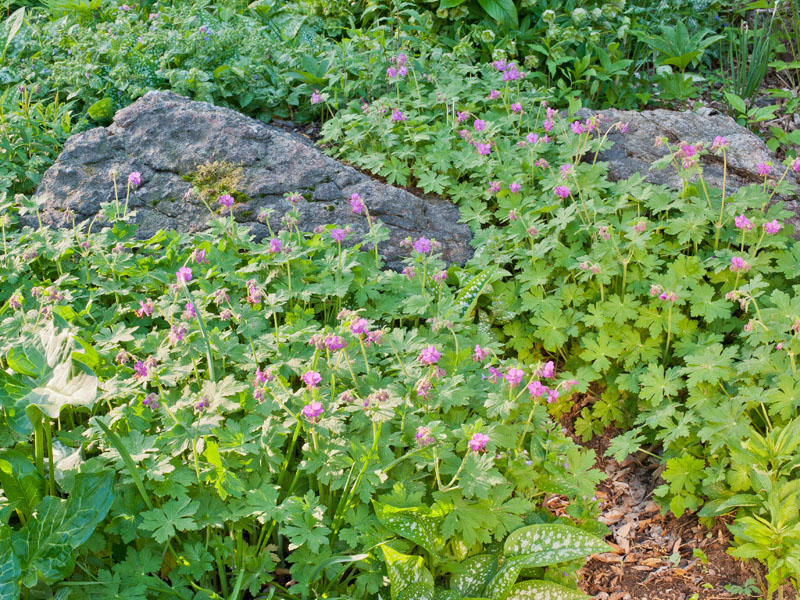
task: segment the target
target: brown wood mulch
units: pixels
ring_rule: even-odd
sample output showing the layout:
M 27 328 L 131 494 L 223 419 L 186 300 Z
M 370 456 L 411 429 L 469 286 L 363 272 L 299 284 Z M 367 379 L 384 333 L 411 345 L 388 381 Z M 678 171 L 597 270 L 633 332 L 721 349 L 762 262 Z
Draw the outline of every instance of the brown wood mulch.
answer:
M 596 495 L 601 504 L 601 521 L 610 528 L 611 535 L 606 538 L 610 548 L 609 552 L 591 556 L 580 572 L 582 590 L 596 600 L 729 600 L 747 598 L 766 598 L 766 588 L 762 588 L 764 569 L 758 563 L 739 561 L 726 553 L 732 539 L 726 524 L 733 519 L 718 519 L 711 530 L 701 524 L 693 513 L 676 518 L 670 513 L 663 514 L 653 498 L 653 490 L 664 481 L 659 476 L 663 469 L 656 458 L 640 452 L 620 463 L 604 455 L 610 441 L 617 432 L 612 427 L 586 444 L 574 435 L 572 424 L 584 403 L 576 403 L 575 410 L 561 418 L 561 422 L 575 441 L 595 451 L 597 455 L 596 466 L 608 476 L 598 487 Z M 558 515 L 566 506 L 566 497 L 552 497 L 547 504 Z M 784 587 L 785 600 L 797 600 L 790 585 Z

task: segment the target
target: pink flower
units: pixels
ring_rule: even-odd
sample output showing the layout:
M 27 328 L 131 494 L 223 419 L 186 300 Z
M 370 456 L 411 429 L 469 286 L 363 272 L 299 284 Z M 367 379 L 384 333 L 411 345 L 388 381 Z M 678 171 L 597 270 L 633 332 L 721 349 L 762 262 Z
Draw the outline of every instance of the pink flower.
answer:
M 337 351 L 346 347 L 347 343 L 344 339 L 339 336 L 334 335 L 330 335 L 325 337 L 324 341 L 325 345 L 329 351 Z
M 490 193 L 496 193 L 500 191 L 501 189 L 501 182 L 497 181 L 491 181 L 490 184 L 488 191 Z
M 310 100 L 311 104 L 317 104 L 322 102 L 322 97 L 319 92 L 319 91 L 315 89 L 311 96 Z
M 519 79 L 523 77 L 522 73 L 518 70 L 515 64 L 509 63 L 506 69 L 503 73 L 502 79 L 506 82 L 515 80 Z
M 269 370 L 262 371 L 257 367 L 255 374 L 254 385 L 260 385 L 273 380 L 274 376 L 272 374 Z
M 750 270 L 751 266 L 740 257 L 734 256 L 731 260 L 731 271 L 735 272 L 742 271 L 746 271 Z
M 469 441 L 468 444 L 469 449 L 474 452 L 480 452 L 484 451 L 489 441 L 488 435 L 480 433 L 475 433 Z
M 498 379 L 503 379 L 504 375 L 500 371 L 493 367 L 489 365 L 488 370 L 490 374 L 488 378 L 491 383 L 497 383 Z
M 397 109 L 396 109 L 392 111 L 391 120 L 394 122 L 399 122 L 406 121 L 407 119 L 401 111 Z
M 547 379 L 554 377 L 554 361 L 548 361 L 542 366 L 541 371 L 541 376 Z
M 573 168 L 571 164 L 565 164 L 560 167 L 561 176 L 562 180 L 566 179 L 572 174 L 573 170 Z
M 540 158 L 535 162 L 535 166 L 539 167 L 544 169 L 549 168 L 549 164 L 547 160 L 543 158 Z
M 764 229 L 767 234 L 774 234 L 778 233 L 781 228 L 781 224 L 775 219 L 772 221 L 764 224 Z
M 225 194 L 218 197 L 219 204 L 225 207 L 231 207 L 234 203 L 233 197 L 228 194 Z
M 501 60 L 497 60 L 492 63 L 492 66 L 497 70 L 501 72 L 505 71 L 507 65 L 505 61 Z
M 257 287 L 255 280 L 251 280 L 247 282 L 247 302 L 252 305 L 260 304 L 262 295 L 260 290 Z
M 140 360 L 134 364 L 134 376 L 137 378 L 145 378 L 148 374 L 148 369 L 146 364 Z
M 347 232 L 344 230 L 339 228 L 335 228 L 331 230 L 331 237 L 339 243 L 343 242 L 347 236 Z
M 546 395 L 549 391 L 549 387 L 545 386 L 539 381 L 535 380 L 528 385 L 528 390 L 532 397 L 540 397 Z
M 482 348 L 476 344 L 472 358 L 473 362 L 481 362 L 487 358 L 489 354 L 489 350 L 486 348 Z
M 536 134 L 532 133 L 528 133 L 526 137 L 526 140 L 531 144 L 535 144 L 539 141 L 539 136 Z
M 142 182 L 141 173 L 136 171 L 129 173 L 128 181 L 132 187 L 138 187 Z
M 402 274 L 406 276 L 408 280 L 412 280 L 415 276 L 415 271 L 414 267 L 410 266 L 405 266 L 402 271 Z
M 498 99 L 500 95 L 498 91 L 493 89 L 491 89 L 488 98 L 492 100 Z
M 169 334 L 168 333 L 168 338 L 171 344 L 175 345 L 183 340 L 187 331 L 186 327 L 182 326 L 183 325 L 177 326 L 173 325 Z
M 415 436 L 418 445 L 421 447 L 427 446 L 435 443 L 435 439 L 432 435 L 432 431 L 429 427 L 419 426 L 417 429 Z
M 771 170 L 771 165 L 764 163 L 760 163 L 757 165 L 757 169 L 760 176 L 766 177 L 770 174 Z
M 489 155 L 491 152 L 491 145 L 487 143 L 478 143 L 474 146 L 480 155 Z
M 686 158 L 691 158 L 696 154 L 696 150 L 695 146 L 687 144 L 680 145 L 680 149 Z
M 554 121 L 551 119 L 546 119 L 543 126 L 545 131 L 548 132 L 552 132 L 554 124 Z
M 515 387 L 520 384 L 523 378 L 524 374 L 524 370 L 514 368 L 510 368 L 505 376 L 506 381 L 508 382 L 510 386 Z
M 201 264 L 207 262 L 205 250 L 201 249 L 196 249 L 193 254 L 193 259 L 196 263 Z
M 639 234 L 643 233 L 646 230 L 647 226 L 647 222 L 645 221 L 641 221 L 636 224 L 633 227 L 634 232 L 638 233 Z
M 395 67 L 391 66 L 387 68 L 386 74 L 387 78 L 393 78 L 397 76 L 397 71 Z
M 446 280 L 447 276 L 447 272 L 446 270 L 442 270 L 437 273 L 432 278 L 436 281 L 443 282 Z
M 366 345 L 368 347 L 373 343 L 379 346 L 382 342 L 382 338 L 383 332 L 379 329 L 375 329 L 367 332 L 367 336 Z
M 522 187 L 522 186 L 515 181 L 511 185 L 510 183 L 509 190 L 513 193 L 517 193 L 521 191 Z
M 312 403 L 305 405 L 301 411 L 302 416 L 311 423 L 316 423 L 319 418 L 323 413 L 324 409 L 323 405 L 319 402 L 312 402 Z
M 747 231 L 751 231 L 753 226 L 751 221 L 743 214 L 735 217 L 734 222 L 735 220 L 735 226 L 739 229 Z
M 796 157 L 791 164 L 791 166 L 792 170 L 796 172 L 800 172 L 800 157 Z
M 350 330 L 352 334 L 357 335 L 361 335 L 366 333 L 368 328 L 368 321 L 364 318 L 357 318 L 350 326 Z
M 269 245 L 269 252 L 274 254 L 281 252 L 282 248 L 282 244 L 280 240 L 276 238 L 271 238 Z
M 145 316 L 152 316 L 154 309 L 154 304 L 152 300 L 148 298 L 146 301 L 139 301 L 140 308 L 134 312 L 138 318 L 142 318 Z M 11 307 L 14 308 L 14 306 Z
M 574 121 L 571 125 L 571 129 L 574 134 L 581 134 L 586 132 L 586 129 L 584 125 L 579 121 Z
M 302 381 L 306 384 L 307 388 L 312 389 L 316 387 L 321 381 L 321 375 L 317 372 L 312 370 L 304 373 L 301 377 Z
M 185 305 L 184 315 L 187 320 L 191 319 L 196 317 L 196 313 L 195 308 L 192 302 L 187 301 Z
M 430 391 L 432 388 L 432 383 L 428 379 L 424 378 L 417 382 L 416 386 L 417 396 L 427 400 L 429 399 Z
M 152 410 L 157 410 L 160 406 L 158 399 L 158 394 L 152 393 L 146 396 L 142 401 L 142 405 Z
M 468 112 L 464 111 L 458 111 L 457 114 L 456 122 L 458 123 L 462 123 L 466 121 L 467 120 L 469 116 Z
M 359 193 L 353 193 L 350 197 L 349 202 L 353 213 L 360 215 L 364 209 L 364 206 L 360 199 Z
M 558 390 L 556 389 L 550 389 L 548 392 L 547 402 L 552 403 L 556 401 L 558 397 Z
M 485 130 L 486 126 L 486 122 L 485 121 L 480 119 L 476 119 L 474 122 L 474 129 L 477 131 L 481 131 Z
M 727 141 L 724 137 L 720 136 L 716 136 L 711 147 L 712 151 L 716 151 L 719 149 L 727 148 Z
M 187 267 L 182 267 L 177 270 L 176 277 L 179 283 L 186 283 L 192 280 L 192 272 L 191 268 Z
M 421 254 L 428 254 L 431 250 L 431 244 L 430 240 L 424 237 L 420 237 L 413 243 L 413 247 L 415 251 Z
M 625 134 L 628 132 L 628 128 L 629 124 L 628 122 L 624 122 L 619 125 L 619 130 L 621 134 Z
M 563 199 L 565 199 L 570 196 L 570 191 L 568 187 L 564 186 L 557 186 L 554 190 L 555 194 L 559 197 Z
M 521 103 L 512 103 L 510 107 L 513 113 L 521 113 L 522 111 L 522 107 Z
M 425 365 L 431 365 L 437 363 L 441 356 L 440 352 L 432 345 L 430 345 L 421 351 L 418 357 L 419 362 Z

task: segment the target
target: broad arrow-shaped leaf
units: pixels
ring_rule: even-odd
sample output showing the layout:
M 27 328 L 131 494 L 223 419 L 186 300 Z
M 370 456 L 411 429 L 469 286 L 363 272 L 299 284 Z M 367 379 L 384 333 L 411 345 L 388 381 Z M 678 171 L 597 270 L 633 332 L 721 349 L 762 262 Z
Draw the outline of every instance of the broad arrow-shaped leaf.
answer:
M 7 499 L 13 504 L 15 509 L 21 512 L 26 520 L 29 519 L 35 507 L 44 496 L 45 480 L 31 461 L 22 452 L 15 450 L 8 450 L 0 453 L 0 484 Z
M 18 600 L 20 597 L 20 589 L 19 582 L 21 571 L 19 560 L 13 550 L 11 540 L 11 529 L 4 524 L 0 524 L 0 600 Z
M 65 501 L 51 496 L 46 497 L 37 505 L 32 518 L 23 529 L 13 535 L 13 546 L 22 563 L 22 583 L 28 587 L 33 587 L 39 578 L 50 585 L 70 575 L 75 566 L 75 550 L 84 543 L 108 512 L 113 499 L 113 472 L 107 471 L 98 473 L 82 473 L 76 476 L 75 484 L 69 498 Z

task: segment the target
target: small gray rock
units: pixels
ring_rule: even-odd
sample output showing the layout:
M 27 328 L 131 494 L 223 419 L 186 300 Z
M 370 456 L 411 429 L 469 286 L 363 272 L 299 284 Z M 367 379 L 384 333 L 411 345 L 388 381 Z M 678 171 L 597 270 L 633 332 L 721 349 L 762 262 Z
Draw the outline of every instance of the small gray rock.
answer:
M 137 236 L 145 240 L 161 228 L 193 233 L 202 230 L 213 216 L 200 199 L 195 197 L 185 177 L 206 162 L 223 161 L 242 168 L 240 190 L 249 200 L 234 206 L 236 220 L 251 227 L 251 232 L 258 241 L 268 235 L 268 229 L 256 220 L 261 208 L 272 208 L 271 227 L 279 229 L 281 217 L 290 209 L 285 193 L 299 192 L 309 200 L 299 202 L 301 229 L 310 230 L 330 223 L 353 228 L 356 239 L 369 231 L 365 217 L 353 214 L 347 200 L 357 191 L 373 217 L 382 221 L 390 230 L 391 238 L 379 248 L 390 267 L 397 269 L 406 250 L 399 246 L 403 238 L 424 236 L 441 242 L 443 258 L 449 263 L 465 263 L 472 255 L 470 229 L 459 222 L 459 208 L 442 199 L 418 197 L 402 189 L 383 184 L 323 154 L 305 138 L 252 119 L 229 109 L 187 99 L 170 92 L 151 92 L 117 113 L 110 127 L 101 127 L 70 137 L 56 163 L 45 173 L 36 195 L 42 200 L 42 222 L 53 227 L 69 227 L 73 223 L 66 210 L 71 209 L 79 222 L 95 219 L 103 202 L 113 201 L 115 193 L 110 171 L 116 169 L 120 204 L 125 200 L 128 173 L 140 171 L 143 183 L 131 193 L 129 206 L 136 210 Z M 23 223 L 35 226 L 37 218 L 29 216 Z M 95 227 L 104 224 L 99 216 Z

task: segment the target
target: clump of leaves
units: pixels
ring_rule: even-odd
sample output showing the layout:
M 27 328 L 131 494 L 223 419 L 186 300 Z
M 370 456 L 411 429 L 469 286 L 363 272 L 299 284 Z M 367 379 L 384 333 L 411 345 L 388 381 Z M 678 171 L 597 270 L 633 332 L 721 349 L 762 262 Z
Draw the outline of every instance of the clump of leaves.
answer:
M 456 201 L 474 231 L 477 250 L 473 265 L 500 266 L 513 276 L 492 281 L 492 292 L 480 299 L 475 312 L 522 361 L 554 360 L 582 391 L 595 387 L 574 427 L 586 441 L 612 424 L 626 431 L 612 442 L 610 453 L 620 460 L 646 444 L 655 444 L 666 467 L 655 496 L 676 515 L 699 508 L 704 502 L 747 489 L 735 452 L 756 434 L 765 436 L 788 426 L 798 407 L 796 357 L 800 349 L 800 304 L 796 301 L 799 245 L 791 236 L 790 214 L 776 198 L 793 193 L 789 175 L 800 170 L 800 160 L 791 156 L 782 164 L 760 164 L 763 182 L 731 191 L 710 188 L 703 178 L 703 157 L 713 151 L 725 162 L 726 140 L 683 140 L 674 146 L 661 141 L 665 154 L 653 167 L 677 169 L 684 180 L 680 191 L 651 185 L 638 176 L 611 183 L 596 156 L 611 128 L 625 130 L 625 123 L 604 123 L 595 116 L 578 118 L 552 110 L 519 67 L 499 60 L 481 71 L 462 64 L 423 78 L 427 63 L 413 61 L 407 77 L 391 79 L 397 91 L 339 114 L 324 125 L 325 139 L 340 144 L 334 153 L 402 185 L 413 184 Z M 557 401 L 550 405 L 553 414 L 563 414 L 570 406 Z
M 533 382 L 549 387 L 551 399 L 572 396 L 573 382 L 552 363 L 510 361 L 494 335 L 474 322 L 474 309 L 503 271 L 444 265 L 437 240 L 411 239 L 403 273 L 383 270 L 380 256 L 367 246 L 385 238 L 385 227 L 374 221 L 364 243 L 342 244 L 351 233 L 332 224 L 311 233 L 286 228 L 259 243 L 230 216 L 210 222 L 210 230 L 193 236 L 161 231 L 150 240 L 137 241 L 131 215 L 112 203 L 103 208 L 112 227 L 88 234 L 85 223 L 66 230 L 20 228 L 16 223 L 18 207 L 4 203 L 4 248 L 0 260 L 0 353 L 5 368 L 0 379 L 0 477 L 6 498 L 1 506 L 0 553 L 13 567 L 1 573 L 10 598 L 37 583 L 53 595 L 68 589 L 92 599 L 136 592 L 140 597 L 240 598 L 245 594 L 309 599 L 324 594 L 375 598 L 394 571 L 383 550 L 401 521 L 421 520 L 430 536 L 391 542 L 398 553 L 435 543 L 437 555 L 427 567 L 433 585 L 445 586 L 455 565 L 495 549 L 529 525 L 552 523 L 600 547 L 594 487 L 603 475 L 594 468 L 594 454 L 577 446 L 550 417 Z M 99 478 L 114 491 L 77 536 L 42 541 L 44 553 L 69 545 L 69 561 L 36 580 L 18 543 L 37 522 L 40 503 L 58 501 L 70 515 L 83 477 Z M 543 586 L 574 586 L 582 555 L 554 553 L 536 567 Z M 542 502 L 554 493 L 570 500 L 566 514 L 556 519 Z M 293 194 L 289 223 L 295 222 L 306 200 Z M 38 346 L 45 330 L 61 341 Z M 220 173 L 218 164 L 202 171 L 209 179 Z M 64 368 L 46 359 L 57 354 Z

